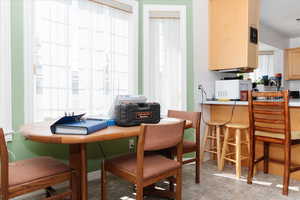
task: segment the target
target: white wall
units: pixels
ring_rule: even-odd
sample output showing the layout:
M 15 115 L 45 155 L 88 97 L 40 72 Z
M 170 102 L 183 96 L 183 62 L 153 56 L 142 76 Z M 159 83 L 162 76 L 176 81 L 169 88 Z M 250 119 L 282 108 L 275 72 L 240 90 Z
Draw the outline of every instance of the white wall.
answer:
M 208 28 L 209 24 L 208 23 L 208 0 L 193 0 L 193 13 L 194 47 L 194 81 L 195 107 L 200 101 L 200 94 L 197 88 L 200 83 L 207 91 L 208 97 L 212 97 L 214 90 L 214 86 L 215 80 L 220 79 L 221 77 L 220 73 L 208 70 L 209 53 L 208 44 L 209 39 Z
M 274 30 L 268 26 L 263 24 L 260 24 L 259 33 L 259 38 L 260 42 L 264 43 L 277 48 L 280 49 L 282 49 L 289 48 L 290 42 L 288 37 Z
M 300 47 L 300 37 L 296 38 L 291 38 L 290 41 L 289 47 L 291 48 L 295 48 Z

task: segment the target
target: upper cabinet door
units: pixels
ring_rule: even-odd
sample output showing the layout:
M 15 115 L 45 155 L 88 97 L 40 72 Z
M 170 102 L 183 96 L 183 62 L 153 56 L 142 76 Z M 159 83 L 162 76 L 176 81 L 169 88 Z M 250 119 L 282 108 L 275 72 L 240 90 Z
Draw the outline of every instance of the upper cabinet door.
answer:
M 285 74 L 286 80 L 300 80 L 300 48 L 294 48 L 292 49 L 286 49 L 285 52 L 285 66 L 286 76 Z
M 240 68 L 256 68 L 257 66 L 258 27 L 259 21 L 259 0 L 209 0 L 209 37 L 210 35 L 209 44 L 209 70 L 222 70 Z

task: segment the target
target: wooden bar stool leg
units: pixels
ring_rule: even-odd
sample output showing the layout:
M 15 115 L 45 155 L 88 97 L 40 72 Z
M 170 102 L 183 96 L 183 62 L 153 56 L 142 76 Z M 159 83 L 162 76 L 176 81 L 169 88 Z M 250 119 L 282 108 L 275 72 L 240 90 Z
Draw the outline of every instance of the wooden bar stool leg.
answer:
M 249 165 L 250 155 L 250 140 L 249 129 L 245 129 L 246 133 L 246 138 L 247 146 L 247 150 L 248 152 L 247 151 L 248 159 L 248 163 Z
M 246 133 L 246 137 L 247 147 L 248 153 L 247 151 L 248 155 L 248 168 L 250 164 L 251 155 L 250 154 L 250 145 L 251 147 L 250 140 L 250 134 L 249 129 L 245 129 Z M 257 168 L 255 164 L 253 171 L 253 175 L 257 174 L 256 173 Z
M 216 126 L 216 132 L 217 148 L 217 161 L 218 169 L 221 170 L 220 162 L 221 158 L 221 146 L 220 135 L 221 133 L 220 126 Z
M 284 151 L 285 149 L 284 161 L 285 159 L 284 166 L 284 174 L 283 189 L 282 194 L 284 195 L 288 195 L 288 191 L 290 175 L 290 166 L 291 154 L 291 150 L 289 142 L 290 141 L 286 142 Z
M 210 141 L 210 150 L 213 151 L 213 150 L 216 146 L 216 142 L 215 140 L 211 138 Z M 216 126 L 213 126 L 211 129 L 210 136 L 215 137 L 216 137 Z M 215 160 L 216 156 L 214 154 L 210 154 L 210 156 L 211 160 Z
M 255 138 L 251 132 L 249 133 L 250 143 L 250 147 L 249 160 L 248 173 L 247 182 L 248 184 L 252 184 L 253 175 L 254 175 L 255 159 Z
M 223 170 L 224 168 L 225 157 L 227 150 L 228 146 L 227 142 L 228 143 L 229 132 L 229 128 L 226 128 L 224 138 L 223 149 L 222 147 L 221 162 L 220 164 L 221 168 L 219 169 Z
M 207 138 L 209 133 L 209 125 L 206 125 L 205 131 L 202 142 L 201 149 L 201 156 L 200 154 L 201 159 L 201 163 L 203 163 L 205 150 L 207 142 Z
M 238 178 L 239 179 L 241 175 L 241 133 L 240 129 L 236 129 L 236 178 Z

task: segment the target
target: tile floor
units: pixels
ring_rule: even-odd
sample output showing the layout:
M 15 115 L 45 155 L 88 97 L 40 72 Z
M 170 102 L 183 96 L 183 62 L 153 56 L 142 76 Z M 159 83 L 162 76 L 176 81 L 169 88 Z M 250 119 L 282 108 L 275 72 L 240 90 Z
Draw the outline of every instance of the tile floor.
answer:
M 214 161 L 209 161 L 204 163 L 201 170 L 201 184 L 194 184 L 194 165 L 185 165 L 183 171 L 183 200 L 300 200 L 300 181 L 291 180 L 291 186 L 294 186 L 294 190 L 290 190 L 289 196 L 287 197 L 281 195 L 281 188 L 276 187 L 277 185 L 282 183 L 282 178 L 274 175 L 266 175 L 260 172 L 256 175 L 255 179 L 257 182 L 252 185 L 248 185 L 243 177 L 241 180 L 236 180 L 233 175 L 234 173 L 234 166 L 227 166 L 223 172 L 217 171 Z M 131 200 L 135 199 L 133 193 L 133 186 L 115 176 L 109 176 L 108 195 L 109 193 L 108 200 Z M 97 179 L 89 182 L 89 200 L 100 200 L 100 183 L 99 179 Z M 41 199 L 42 194 L 35 194 L 28 196 L 29 195 L 16 199 L 19 200 L 34 200 Z M 159 198 L 149 197 L 145 197 L 145 200 L 159 200 Z M 167 186 L 164 182 L 158 185 L 162 188 Z M 243 174 L 245 177 L 246 173 L 246 169 L 244 169 Z

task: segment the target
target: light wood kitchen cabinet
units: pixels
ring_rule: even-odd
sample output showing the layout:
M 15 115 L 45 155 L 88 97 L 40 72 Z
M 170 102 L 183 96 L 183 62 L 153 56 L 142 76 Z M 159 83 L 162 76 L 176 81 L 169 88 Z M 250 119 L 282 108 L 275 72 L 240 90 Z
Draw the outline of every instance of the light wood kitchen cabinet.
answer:
M 249 70 L 250 71 L 257 67 L 258 60 L 257 58 L 258 36 L 259 14 L 260 0 L 209 0 L 209 67 L 210 70 L 222 70 L 235 69 L 239 68 L 245 71 Z
M 300 80 L 300 48 L 293 48 L 291 49 L 286 49 L 285 52 L 285 79 L 288 80 Z

